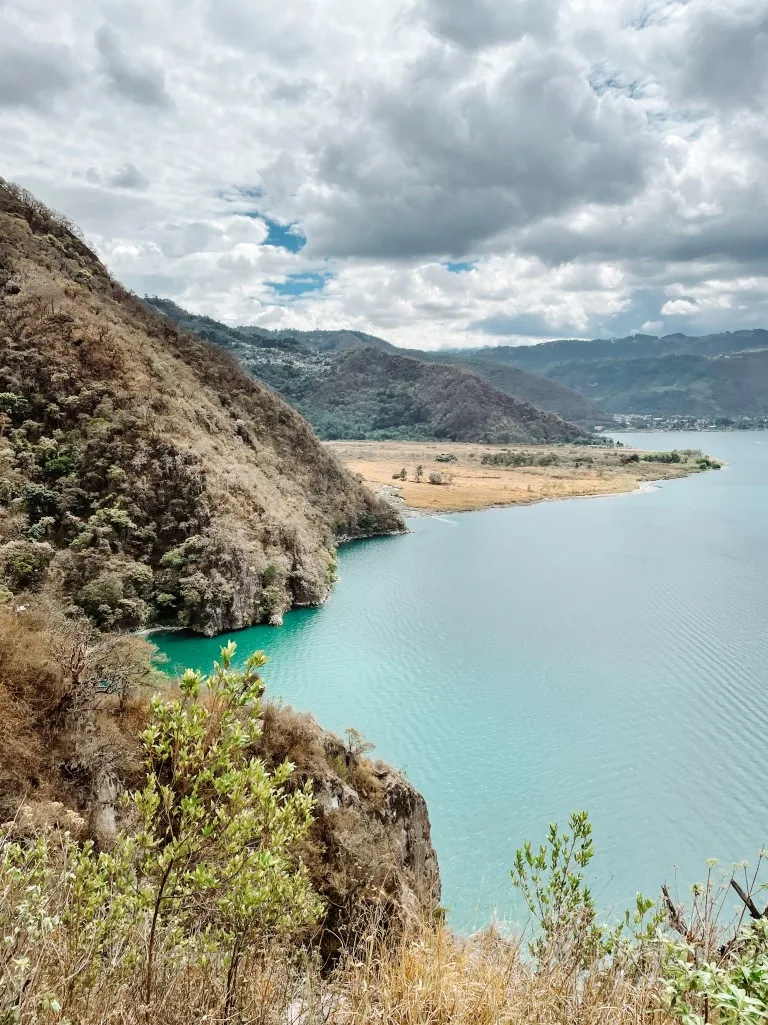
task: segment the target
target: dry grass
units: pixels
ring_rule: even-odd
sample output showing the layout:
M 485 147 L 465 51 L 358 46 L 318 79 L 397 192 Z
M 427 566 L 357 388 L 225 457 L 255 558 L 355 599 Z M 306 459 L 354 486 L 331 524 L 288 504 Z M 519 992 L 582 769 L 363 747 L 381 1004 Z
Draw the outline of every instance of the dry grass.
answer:
M 194 941 L 175 949 L 170 942 L 161 944 L 163 956 L 156 966 L 158 983 L 150 1006 L 142 998 L 144 963 L 142 952 L 146 922 L 133 922 L 125 936 L 112 932 L 102 953 L 92 958 L 66 918 L 37 940 L 21 929 L 14 953 L 30 960 L 18 970 L 19 960 L 0 969 L 0 996 L 3 1008 L 13 1008 L 13 1021 L 23 1025 L 66 1020 L 85 1025 L 134 1025 L 135 1021 L 180 1025 L 196 1022 L 227 1022 L 251 1025 L 668 1025 L 673 1021 L 662 1009 L 658 963 L 647 964 L 641 974 L 622 965 L 595 965 L 575 974 L 562 964 L 536 969 L 520 954 L 519 947 L 491 929 L 468 940 L 459 939 L 444 926 L 420 923 L 406 935 L 368 943 L 344 954 L 336 969 L 325 973 L 310 949 L 279 943 L 258 944 L 248 952 L 242 966 L 235 1009 L 226 1014 L 226 962 L 221 951 L 205 957 Z M 6 932 L 17 894 L 10 886 L 0 893 L 0 923 Z M 65 882 L 48 896 L 47 910 L 54 912 L 69 895 Z M 52 995 L 62 1007 L 58 1014 L 46 1009 Z
M 0 728 L 3 740 L 0 761 L 0 821 L 12 817 L 20 801 L 62 801 L 69 807 L 88 813 L 95 771 L 107 762 L 127 781 L 137 773 L 138 730 L 145 722 L 149 684 L 157 681 L 150 662 L 153 648 L 139 637 L 104 637 L 83 620 L 67 620 L 55 606 L 41 603 L 19 614 L 9 607 L 0 608 Z M 123 681 L 122 693 L 98 694 L 98 682 L 110 674 Z
M 661 1009 L 657 964 L 648 964 L 642 973 L 628 971 L 625 964 L 592 965 L 583 972 L 574 972 L 556 958 L 548 965 L 536 969 L 520 951 L 519 942 L 504 938 L 492 928 L 467 940 L 458 939 L 447 927 L 423 925 L 414 933 L 395 942 L 373 945 L 361 956 L 351 957 L 338 973 L 337 1013 L 328 1020 L 338 1025 L 576 1025 L 659 1025 L 670 1020 Z
M 385 487 L 396 487 L 407 508 L 434 512 L 456 512 L 566 498 L 587 497 L 634 492 L 645 482 L 684 476 L 690 471 L 678 465 L 639 463 L 622 465 L 615 450 L 566 446 L 511 446 L 517 451 L 530 451 L 540 455 L 552 452 L 558 455 L 562 465 L 545 467 L 506 467 L 481 464 L 483 455 L 501 451 L 502 446 L 449 443 L 371 442 L 331 442 L 326 444 L 352 472 L 359 474 L 369 486 L 378 491 Z M 451 482 L 445 486 L 427 483 L 431 472 L 451 475 Z M 435 459 L 441 452 L 456 456 L 456 462 L 440 463 Z M 424 478 L 419 484 L 414 480 L 415 467 L 423 465 Z M 596 460 L 593 466 L 573 464 L 587 455 Z M 409 472 L 406 482 L 392 478 L 403 467 Z

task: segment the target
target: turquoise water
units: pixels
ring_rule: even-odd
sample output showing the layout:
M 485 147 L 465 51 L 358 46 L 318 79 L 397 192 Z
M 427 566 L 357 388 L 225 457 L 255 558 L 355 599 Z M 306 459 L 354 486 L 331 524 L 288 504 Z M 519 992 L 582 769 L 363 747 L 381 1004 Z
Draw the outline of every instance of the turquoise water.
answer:
M 622 909 L 639 888 L 654 894 L 664 879 L 690 882 L 702 876 L 705 858 L 750 859 L 768 842 L 768 765 L 764 753 L 768 724 L 768 433 L 751 433 L 630 435 L 631 444 L 647 448 L 698 447 L 730 463 L 726 470 L 666 483 L 648 493 L 412 520 L 413 535 L 348 546 L 340 555 L 340 581 L 326 607 L 290 613 L 283 628 L 254 628 L 234 635 L 242 655 L 261 647 L 272 657 L 265 673 L 269 689 L 338 732 L 353 724 L 377 744 L 377 754 L 403 769 L 428 799 L 446 900 L 460 929 L 480 926 L 496 910 L 501 918 L 516 917 L 508 871 L 517 845 L 543 837 L 548 821 L 564 821 L 572 808 L 591 812 L 599 854 L 594 863 L 595 894 L 604 906 Z M 207 668 L 224 639 L 163 635 L 157 642 L 175 664 Z

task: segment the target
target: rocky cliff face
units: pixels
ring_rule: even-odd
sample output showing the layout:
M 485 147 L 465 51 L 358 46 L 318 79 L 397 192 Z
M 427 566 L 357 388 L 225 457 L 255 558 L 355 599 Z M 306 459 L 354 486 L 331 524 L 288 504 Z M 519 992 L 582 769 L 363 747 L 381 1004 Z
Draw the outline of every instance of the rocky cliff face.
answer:
M 228 354 L 180 331 L 116 283 L 71 226 L 28 195 L 0 181 L 0 587 L 5 595 L 37 591 L 79 608 L 102 628 L 134 629 L 151 624 L 180 625 L 209 635 L 262 621 L 277 622 L 291 605 L 323 602 L 334 580 L 336 541 L 404 530 L 399 514 L 350 476 L 320 444 L 305 421 L 273 392 L 251 379 Z
M 437 856 L 432 843 L 427 801 L 403 775 L 387 764 L 370 758 L 355 731 L 347 742 L 323 730 L 311 716 L 294 712 L 291 708 L 266 705 L 260 753 L 271 767 L 287 760 L 295 764 L 293 786 L 310 780 L 317 800 L 315 820 L 306 857 L 316 888 L 326 900 L 324 952 L 329 956 L 353 939 L 359 930 L 377 924 L 390 928 L 420 913 L 433 913 L 440 904 L 441 886 Z

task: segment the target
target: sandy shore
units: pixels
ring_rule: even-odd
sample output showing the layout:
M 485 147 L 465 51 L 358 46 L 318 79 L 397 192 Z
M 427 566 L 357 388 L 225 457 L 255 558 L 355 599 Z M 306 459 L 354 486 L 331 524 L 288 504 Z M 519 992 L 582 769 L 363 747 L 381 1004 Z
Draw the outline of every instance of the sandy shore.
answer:
M 533 503 L 548 500 L 618 494 L 633 492 L 654 481 L 680 477 L 698 471 L 694 464 L 666 464 L 654 462 L 625 462 L 633 450 L 567 446 L 500 446 L 448 443 L 390 442 L 328 442 L 328 446 L 353 473 L 358 473 L 375 491 L 394 493 L 410 509 L 427 512 L 471 511 L 490 507 Z M 556 463 L 546 466 L 506 466 L 483 463 L 483 456 L 492 457 L 506 449 L 531 454 L 535 460 L 554 454 Z M 440 474 L 447 483 L 430 483 L 430 474 Z M 422 480 L 416 481 L 417 466 L 422 466 Z M 406 469 L 406 480 L 392 478 Z M 448 462 L 437 460 L 440 455 L 454 457 Z

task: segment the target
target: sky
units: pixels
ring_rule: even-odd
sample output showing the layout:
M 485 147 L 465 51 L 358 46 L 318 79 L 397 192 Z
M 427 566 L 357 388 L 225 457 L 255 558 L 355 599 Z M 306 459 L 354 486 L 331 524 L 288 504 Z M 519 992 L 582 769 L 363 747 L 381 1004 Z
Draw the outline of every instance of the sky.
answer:
M 156 294 L 227 323 L 292 328 L 354 328 L 385 337 L 400 346 L 431 348 L 524 343 L 551 338 L 706 332 L 768 325 L 768 5 L 765 0 L 104 0 L 0 0 L 0 172 L 77 222 L 114 275 L 139 294 Z

